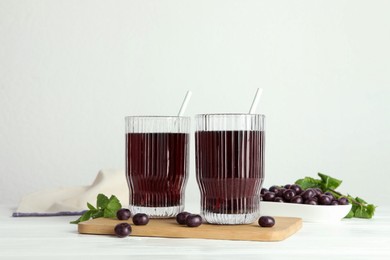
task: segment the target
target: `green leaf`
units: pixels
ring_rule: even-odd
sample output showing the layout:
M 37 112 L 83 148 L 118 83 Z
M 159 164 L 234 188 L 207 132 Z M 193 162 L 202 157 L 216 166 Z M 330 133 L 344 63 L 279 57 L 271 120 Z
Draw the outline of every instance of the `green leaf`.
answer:
M 82 222 L 90 219 L 91 215 L 91 211 L 86 211 L 80 218 L 75 221 L 69 222 L 72 224 L 79 224 L 77 223 Z
M 354 217 L 354 213 L 352 209 L 349 211 L 349 213 L 343 218 L 350 218 Z
M 96 208 L 94 206 L 87 202 L 87 207 L 91 210 L 96 210 Z
M 112 210 L 116 212 L 117 210 L 121 209 L 122 206 L 120 202 L 116 196 L 112 195 L 111 196 L 107 205 L 106 208 Z
M 305 190 L 309 188 L 321 188 L 321 180 L 315 179 L 311 177 L 305 177 L 305 178 L 297 180 L 295 183 L 296 184 L 298 184 L 301 188 Z
M 104 209 L 103 217 L 108 218 L 115 218 L 116 216 L 116 211 L 114 211 L 110 209 L 106 208 L 107 209 Z
M 355 200 L 360 203 L 365 204 L 367 204 L 367 202 L 361 198 L 357 197 L 356 196 Z
M 371 219 L 374 214 L 375 210 L 375 206 L 371 204 L 365 206 L 363 205 L 359 206 L 356 210 L 355 213 L 355 217 L 360 218 L 364 218 Z
M 97 210 L 96 212 L 91 215 L 91 216 L 93 219 L 103 217 L 104 216 L 104 212 L 101 210 Z
M 78 224 L 80 221 L 81 217 L 76 220 L 70 222 L 70 224 Z
M 370 218 L 369 214 L 368 214 L 363 206 L 359 206 L 355 211 L 354 216 L 358 218 Z
M 376 206 L 372 204 L 369 204 L 366 206 L 367 208 L 368 215 L 369 213 L 372 217 L 374 215 L 376 208 Z
M 115 218 L 117 212 L 122 206 L 120 202 L 117 197 L 113 195 L 109 198 L 106 195 L 102 194 L 98 194 L 97 198 L 96 209 L 94 206 L 89 203 L 87 203 L 87 207 L 90 209 L 84 213 L 80 218 L 74 221 L 73 221 L 69 223 L 76 224 L 88 220 L 91 218 L 95 219 L 96 218 L 104 217 L 111 218 Z
M 103 194 L 98 194 L 97 199 L 97 207 L 98 209 L 102 209 L 106 208 L 108 203 L 109 203 L 109 200 L 107 196 Z
M 372 204 L 368 204 L 364 199 L 357 197 L 355 198 L 349 195 L 347 197 L 349 202 L 352 204 L 352 208 L 351 210 L 353 213 L 353 217 L 360 218 L 364 218 L 369 219 L 373 217 L 375 212 L 376 206 Z
M 350 212 L 344 217 L 347 218 L 351 218 L 355 217 L 355 212 L 358 207 L 356 204 L 352 204 L 352 206 Z M 352 203 L 351 201 L 350 203 Z
M 104 210 L 104 217 L 109 218 L 115 218 L 116 216 L 116 212 L 123 207 L 119 201 L 116 196 L 112 195 L 110 198 L 108 203 L 105 209 Z
M 322 182 L 322 189 L 325 190 L 331 189 L 334 190 L 338 187 L 339 187 L 342 182 L 341 180 L 337 179 L 321 173 L 318 173 L 318 176 L 321 178 Z

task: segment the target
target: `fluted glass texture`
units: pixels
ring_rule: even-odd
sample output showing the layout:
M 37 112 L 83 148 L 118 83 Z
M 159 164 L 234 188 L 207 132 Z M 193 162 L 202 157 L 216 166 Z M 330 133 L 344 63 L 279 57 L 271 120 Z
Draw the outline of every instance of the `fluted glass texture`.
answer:
M 255 222 L 260 217 L 260 194 L 264 176 L 264 123 L 265 119 L 264 115 L 254 114 L 206 114 L 196 116 L 195 148 L 196 152 L 196 176 L 201 195 L 201 214 L 207 222 L 215 224 L 245 224 Z
M 140 213 L 144 213 L 153 218 L 167 218 L 176 216 L 178 213 L 184 210 L 184 201 L 185 187 L 187 182 L 189 161 L 189 147 L 190 117 L 133 117 L 126 117 L 126 173 L 129 189 L 129 208 L 132 214 Z

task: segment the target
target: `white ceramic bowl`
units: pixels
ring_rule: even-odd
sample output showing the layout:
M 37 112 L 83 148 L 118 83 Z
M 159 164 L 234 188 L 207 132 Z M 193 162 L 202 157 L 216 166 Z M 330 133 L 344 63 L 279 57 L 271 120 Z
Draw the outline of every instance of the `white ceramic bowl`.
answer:
M 342 205 L 332 206 L 299 204 L 289 203 L 271 202 L 261 201 L 261 205 L 260 210 L 262 216 L 272 216 L 291 217 L 295 217 L 302 218 L 303 221 L 310 222 L 332 222 L 339 221 L 345 217 L 351 209 L 352 205 Z

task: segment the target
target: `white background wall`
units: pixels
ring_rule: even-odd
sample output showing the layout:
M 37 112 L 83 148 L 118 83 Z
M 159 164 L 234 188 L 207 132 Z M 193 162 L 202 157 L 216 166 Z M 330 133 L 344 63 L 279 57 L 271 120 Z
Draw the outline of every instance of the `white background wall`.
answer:
M 129 115 L 176 115 L 187 89 L 193 90 L 193 97 L 187 111 L 188 115 L 212 112 L 247 112 L 257 87 L 262 87 L 264 91 L 258 111 L 267 115 L 266 185 L 288 183 L 304 176 L 316 176 L 318 170 L 344 180 L 341 190 L 364 198 L 375 204 L 382 205 L 390 198 L 388 191 L 390 180 L 390 112 L 390 1 L 288 1 L 208 0 L 186 1 L 181 0 L 105 1 L 22 1 L 0 0 L 0 203 L 17 203 L 23 194 L 53 187 L 86 185 L 91 183 L 99 169 L 107 168 L 124 169 L 124 116 Z M 187 192 L 188 202 L 196 202 L 199 196 L 195 180 L 195 171 L 193 162 Z

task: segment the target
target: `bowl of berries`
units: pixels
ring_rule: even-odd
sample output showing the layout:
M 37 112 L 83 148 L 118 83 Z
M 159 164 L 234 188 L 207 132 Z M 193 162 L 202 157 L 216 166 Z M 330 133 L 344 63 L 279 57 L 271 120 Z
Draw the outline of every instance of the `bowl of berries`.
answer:
M 260 210 L 262 215 L 268 215 L 286 217 L 298 217 L 307 222 L 332 222 L 339 221 L 349 214 L 352 206 L 346 197 L 338 197 L 330 192 L 324 192 L 319 188 L 309 188 L 305 190 L 301 188 L 298 184 L 289 184 L 282 186 L 272 186 L 268 189 L 266 188 L 262 188 L 261 193 L 261 206 Z

